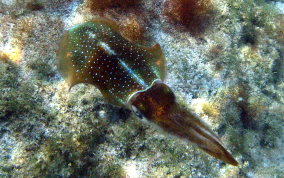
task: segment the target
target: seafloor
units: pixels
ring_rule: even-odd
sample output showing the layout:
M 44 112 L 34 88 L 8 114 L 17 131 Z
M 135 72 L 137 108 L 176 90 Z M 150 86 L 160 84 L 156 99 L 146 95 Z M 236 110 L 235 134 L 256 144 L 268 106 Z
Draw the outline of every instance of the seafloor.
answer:
M 90 6 L 90 0 L 0 0 L 0 177 L 214 177 L 282 177 L 284 173 L 284 37 L 283 0 L 222 0 L 206 1 L 211 3 L 210 10 L 206 9 L 200 13 L 195 11 L 190 22 L 180 20 L 176 9 L 165 10 L 165 3 L 171 0 L 142 0 L 132 8 L 127 6 L 128 1 L 121 5 L 118 0 L 116 4 L 97 9 Z M 69 92 L 67 84 L 61 76 L 56 67 L 56 53 L 59 42 L 65 30 L 74 25 L 94 18 L 102 16 L 124 23 L 130 16 L 136 22 L 141 24 L 138 30 L 128 38 L 149 45 L 160 43 L 167 62 L 167 76 L 165 81 L 173 90 L 181 103 L 201 116 L 213 129 L 240 164 L 238 167 L 231 166 L 209 156 L 191 144 L 166 134 L 151 125 L 143 122 L 128 110 L 108 104 L 94 86 L 81 84 L 76 86 Z M 184 2 L 175 0 L 175 4 Z

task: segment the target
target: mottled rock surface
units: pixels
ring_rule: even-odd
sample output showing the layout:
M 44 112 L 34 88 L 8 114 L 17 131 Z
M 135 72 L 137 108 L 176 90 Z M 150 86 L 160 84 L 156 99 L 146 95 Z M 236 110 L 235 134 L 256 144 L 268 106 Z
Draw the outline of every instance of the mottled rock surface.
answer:
M 203 23 L 204 31 L 198 35 L 183 27 L 168 20 L 164 13 L 164 0 L 143 0 L 138 6 L 130 9 L 113 6 L 102 12 L 97 12 L 90 9 L 87 1 L 79 0 L 2 0 L 0 4 L 0 177 L 27 177 L 82 177 L 86 176 L 97 177 L 270 177 L 281 177 L 284 173 L 284 132 L 284 34 L 283 30 L 284 18 L 280 7 L 283 1 L 239 0 L 213 0 L 214 9 L 210 11 L 211 21 Z M 151 125 L 143 122 L 125 108 L 119 108 L 107 103 L 97 89 L 90 85 L 79 84 L 69 92 L 67 84 L 56 69 L 56 51 L 63 32 L 73 25 L 102 16 L 122 22 L 128 16 L 135 19 L 142 24 L 145 38 L 143 43 L 151 45 L 158 42 L 161 46 L 167 61 L 168 74 L 165 82 L 172 88 L 183 105 L 200 115 L 218 134 L 225 145 L 240 163 L 239 168 L 227 165 L 207 155 L 192 145 L 174 137 L 169 136 Z

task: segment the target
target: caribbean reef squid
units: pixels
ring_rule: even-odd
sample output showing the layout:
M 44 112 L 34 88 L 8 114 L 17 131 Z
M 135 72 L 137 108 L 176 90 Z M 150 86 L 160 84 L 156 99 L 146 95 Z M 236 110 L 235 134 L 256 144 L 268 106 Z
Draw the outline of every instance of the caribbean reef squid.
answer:
M 165 131 L 180 138 L 185 139 L 195 144 L 210 155 L 232 165 L 236 166 L 239 164 L 224 147 L 218 137 L 198 116 L 181 106 L 177 101 L 173 91 L 163 82 L 166 73 L 165 68 L 165 60 L 160 45 L 157 44 L 150 48 L 142 46 L 125 39 L 120 33 L 118 26 L 115 22 L 107 19 L 95 19 L 95 20 L 76 25 L 65 32 L 60 44 L 58 52 L 59 69 L 71 88 L 75 85 L 81 83 L 86 83 L 91 84 L 97 87 L 108 102 L 118 106 L 126 106 L 132 110 L 136 115 L 149 121 L 157 125 Z

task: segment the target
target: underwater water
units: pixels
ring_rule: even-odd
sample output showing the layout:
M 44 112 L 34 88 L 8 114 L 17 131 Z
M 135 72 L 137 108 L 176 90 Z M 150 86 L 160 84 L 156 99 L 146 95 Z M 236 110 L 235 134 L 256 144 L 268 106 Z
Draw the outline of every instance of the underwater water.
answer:
M 0 0 L 0 177 L 138 177 L 259 177 L 264 178 L 284 176 L 284 2 L 280 0 L 270 1 L 256 0 L 83 0 Z

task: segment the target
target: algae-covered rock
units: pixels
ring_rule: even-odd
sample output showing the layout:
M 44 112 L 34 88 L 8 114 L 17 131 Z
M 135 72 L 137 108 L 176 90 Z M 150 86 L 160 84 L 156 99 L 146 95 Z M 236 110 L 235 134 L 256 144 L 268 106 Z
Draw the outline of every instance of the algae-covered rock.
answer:
M 197 34 L 185 29 L 170 21 L 164 11 L 165 1 L 142 0 L 133 8 L 114 6 L 96 12 L 89 7 L 90 0 L 50 0 L 31 0 L 21 1 L 5 0 L 0 3 L 0 176 L 7 177 L 281 177 L 284 173 L 284 140 L 283 136 L 284 100 L 284 51 L 283 14 L 280 7 L 283 1 L 241 0 L 222 0 L 211 1 L 211 16 L 206 23 L 206 29 Z M 99 15 L 124 23 L 129 17 L 143 27 L 143 43 L 149 44 L 160 43 L 167 63 L 167 75 L 165 83 L 170 86 L 184 107 L 192 110 L 210 125 L 240 164 L 238 167 L 233 167 L 208 156 L 193 145 L 175 137 L 170 136 L 162 131 L 138 118 L 126 108 L 114 106 L 106 102 L 100 93 L 94 86 L 83 84 L 77 85 L 70 90 L 58 71 L 56 54 L 59 42 L 65 30 L 76 24 L 98 17 Z

